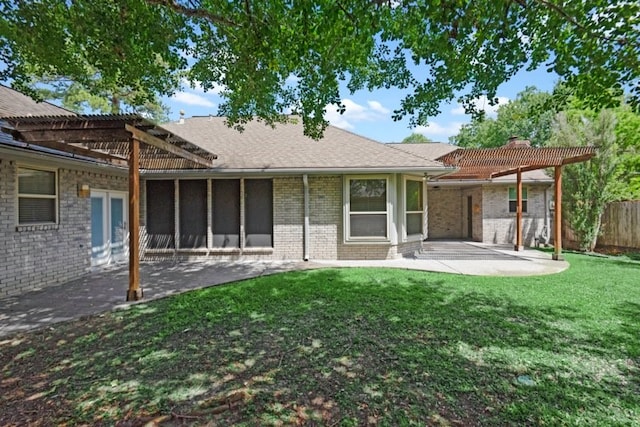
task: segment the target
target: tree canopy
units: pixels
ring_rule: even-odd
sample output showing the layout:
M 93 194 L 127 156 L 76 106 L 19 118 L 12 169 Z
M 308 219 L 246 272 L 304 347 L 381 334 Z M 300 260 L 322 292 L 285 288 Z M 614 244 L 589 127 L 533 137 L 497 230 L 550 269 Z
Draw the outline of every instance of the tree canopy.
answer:
M 506 104 L 502 105 L 498 108 L 496 118 L 488 118 L 482 117 L 474 119 L 469 123 L 462 126 L 458 134 L 450 138 L 451 142 L 462 147 L 474 148 L 487 147 L 498 147 L 504 145 L 511 136 L 516 136 L 530 140 L 533 146 L 542 146 L 546 144 L 551 134 L 552 123 L 557 112 L 562 106 L 556 105 L 554 96 L 550 93 L 538 91 L 535 87 L 528 87 L 518 94 L 515 99 Z
M 498 86 L 523 68 L 534 69 L 543 66 L 559 75 L 576 94 L 596 106 L 614 105 L 622 92 L 628 92 L 635 107 L 640 101 L 640 2 L 589 0 L 558 3 L 546 0 L 409 1 L 361 0 L 135 0 L 40 0 L 34 1 L 0 0 L 0 72 L 0 78 L 23 90 L 31 76 L 60 76 L 88 87 L 97 76 L 107 88 L 125 87 L 137 94 L 134 102 L 142 104 L 159 95 L 170 94 L 179 86 L 180 72 L 186 72 L 188 80 L 208 89 L 222 85 L 224 101 L 219 111 L 237 125 L 256 116 L 270 123 L 283 119 L 283 115 L 291 110 L 303 117 L 306 133 L 317 138 L 327 125 L 323 114 L 329 104 L 341 105 L 340 82 L 345 81 L 350 91 L 394 87 L 409 91 L 392 117 L 397 120 L 409 115 L 412 125 L 425 124 L 428 118 L 437 115 L 440 102 L 452 100 L 461 92 L 460 100 L 471 110 L 473 100 L 483 95 L 494 101 Z
M 429 138 L 422 134 L 413 132 L 410 136 L 405 137 L 402 141 L 402 143 L 428 143 L 433 142 Z

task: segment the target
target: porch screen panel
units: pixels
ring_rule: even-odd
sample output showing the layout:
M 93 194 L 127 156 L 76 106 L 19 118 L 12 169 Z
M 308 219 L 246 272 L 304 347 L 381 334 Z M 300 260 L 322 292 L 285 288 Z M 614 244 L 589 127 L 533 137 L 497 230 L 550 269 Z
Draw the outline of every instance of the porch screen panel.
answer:
M 212 187 L 213 196 L 212 199 L 212 223 L 213 239 L 212 246 L 222 248 L 239 248 L 240 244 L 240 180 L 234 179 L 230 180 L 214 180 Z
M 180 237 L 179 248 L 201 248 L 207 246 L 207 180 L 179 180 L 179 199 L 180 227 L 179 231 Z
M 146 244 L 148 248 L 156 249 L 169 248 L 175 248 L 174 234 L 175 232 L 175 216 L 174 212 L 175 196 L 174 180 L 146 180 L 146 206 L 147 210 L 146 217 L 147 240 Z
M 246 236 L 245 247 L 273 247 L 273 204 L 272 181 L 263 179 L 249 179 L 245 181 L 245 224 Z

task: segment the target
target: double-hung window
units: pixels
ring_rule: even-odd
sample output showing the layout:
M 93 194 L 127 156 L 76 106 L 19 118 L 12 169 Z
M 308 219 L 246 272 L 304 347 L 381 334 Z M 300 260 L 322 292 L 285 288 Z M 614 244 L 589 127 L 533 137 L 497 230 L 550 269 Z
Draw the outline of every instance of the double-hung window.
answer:
M 407 236 L 421 234 L 423 233 L 423 181 L 407 179 L 405 187 L 405 214 L 406 232 Z
M 388 182 L 386 178 L 379 178 L 349 178 L 347 184 L 348 199 L 347 212 L 347 240 L 388 240 Z
M 43 170 L 24 167 L 18 167 L 18 224 L 22 225 L 29 224 L 38 224 L 57 223 L 58 219 L 58 202 L 57 179 L 57 172 L 52 170 Z
M 508 191 L 509 195 L 509 213 L 513 213 L 517 212 L 517 191 L 515 187 L 509 187 Z M 527 212 L 527 188 L 523 187 L 522 190 L 522 212 L 525 213 Z

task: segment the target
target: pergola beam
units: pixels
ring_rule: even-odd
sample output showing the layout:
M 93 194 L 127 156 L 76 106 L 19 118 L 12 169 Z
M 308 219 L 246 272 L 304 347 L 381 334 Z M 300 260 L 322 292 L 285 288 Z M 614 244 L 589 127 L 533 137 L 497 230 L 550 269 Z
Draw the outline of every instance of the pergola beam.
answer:
M 136 301 L 142 299 L 143 295 L 143 291 L 140 287 L 139 264 L 139 238 L 140 186 L 139 163 L 139 155 L 140 143 L 135 137 L 130 140 L 129 171 L 129 287 L 126 296 L 126 301 Z
M 214 168 L 213 160 L 209 160 L 171 144 L 163 140 L 138 129 L 134 126 L 126 124 L 125 129 L 132 134 L 133 137 L 141 142 L 158 148 L 208 168 Z
M 519 168 L 517 171 L 516 200 L 517 198 L 516 217 L 516 243 L 514 249 L 516 251 L 522 251 L 524 248 L 523 244 L 522 227 L 523 212 L 522 205 L 523 201 L 522 180 L 522 172 Z
M 563 260 L 562 253 L 562 166 L 556 166 L 554 173 L 554 203 L 555 207 L 554 212 L 554 253 L 551 257 L 555 260 Z

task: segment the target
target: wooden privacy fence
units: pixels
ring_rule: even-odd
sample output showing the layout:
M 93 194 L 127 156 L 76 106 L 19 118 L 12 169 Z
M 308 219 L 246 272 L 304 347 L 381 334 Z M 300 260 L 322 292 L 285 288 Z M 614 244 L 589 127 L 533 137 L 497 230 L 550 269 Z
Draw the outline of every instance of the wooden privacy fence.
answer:
M 640 249 L 640 199 L 634 201 L 612 202 L 607 207 L 602 218 L 601 234 L 597 241 L 597 247 L 613 247 L 623 249 Z

